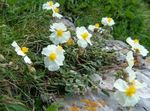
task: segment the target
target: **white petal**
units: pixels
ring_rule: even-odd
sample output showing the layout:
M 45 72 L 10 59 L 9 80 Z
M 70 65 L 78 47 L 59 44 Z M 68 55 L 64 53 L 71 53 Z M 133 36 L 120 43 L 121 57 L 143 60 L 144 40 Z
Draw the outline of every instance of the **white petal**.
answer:
M 14 48 L 19 47 L 17 43 L 15 42 L 17 41 L 15 41 L 11 44 Z
M 120 105 L 124 106 L 124 105 L 126 101 L 125 102 L 126 98 L 125 94 L 126 93 L 122 92 L 117 91 L 117 93 L 116 91 L 114 95 L 115 97 L 115 98 Z
M 52 16 L 55 17 L 59 18 L 60 20 L 63 16 L 61 14 L 53 12 Z
M 65 51 L 62 47 L 58 45 L 56 49 L 56 53 L 59 55 L 63 55 Z
M 90 31 L 94 32 L 94 29 L 97 28 L 93 25 L 89 25 L 88 28 Z
M 69 39 L 71 36 L 69 31 L 65 32 L 64 32 L 63 36 L 59 38 L 57 37 L 59 39 L 59 43 L 66 43 Z
M 53 23 L 52 27 L 56 30 L 60 30 L 60 29 L 64 31 L 65 31 L 67 30 L 66 26 L 62 23 Z
M 76 30 L 76 34 L 78 38 L 78 39 L 82 39 L 81 35 L 85 32 L 88 32 L 85 27 L 81 26 L 83 27 L 77 27 Z
M 92 35 L 89 33 L 89 35 L 86 41 L 91 45 L 92 45 L 91 40 L 90 39 Z
M 60 5 L 57 1 L 54 5 L 55 8 L 59 7 Z
M 17 54 L 24 57 L 26 54 L 24 54 L 20 49 L 16 49 L 14 50 L 18 53 Z
M 80 40 L 77 41 L 77 43 L 80 47 L 85 48 L 87 47 L 88 43 L 85 41 L 80 39 Z
M 58 45 L 60 43 L 59 39 L 55 33 L 53 33 L 49 36 L 51 41 L 56 45 Z
M 148 86 L 147 85 L 146 83 L 140 83 L 139 81 L 135 80 L 134 82 L 134 86 L 138 89 L 140 89 Z
M 124 70 L 128 73 L 129 77 L 128 79 L 130 83 L 131 82 L 134 80 L 135 80 L 136 76 L 136 72 L 133 71 L 135 70 L 131 69 L 133 68 L 129 66 Z
M 140 99 L 138 95 L 135 94 L 135 95 L 131 97 L 127 97 L 127 95 L 125 99 L 125 104 L 123 106 L 125 107 L 130 106 L 134 106 L 138 103 Z
M 101 21 L 101 22 L 105 27 L 107 24 L 107 17 L 103 17 Z
M 150 88 L 141 88 L 143 89 L 139 89 L 137 92 L 138 95 L 142 98 L 150 98 Z
M 63 55 L 58 55 L 57 60 L 56 58 L 56 63 L 61 66 L 63 65 L 63 60 L 64 62 L 65 56 Z
M 48 45 L 47 47 L 43 48 L 42 53 L 44 55 L 49 56 L 50 53 L 55 51 L 57 47 L 58 46 L 52 45 Z
M 140 45 L 138 45 L 138 49 L 139 49 L 141 55 L 143 56 L 147 56 L 147 55 L 149 52 L 144 46 Z
M 52 8 L 52 6 L 49 6 L 48 2 L 42 5 L 44 6 L 42 8 L 47 10 L 51 10 Z
M 27 56 L 25 56 L 24 59 L 25 63 L 29 64 L 33 64 L 32 63 L 29 57 Z
M 132 66 L 133 68 L 134 62 L 133 52 L 131 51 L 130 50 L 127 54 L 126 59 L 128 63 L 128 64 L 131 68 Z
M 59 69 L 60 68 L 58 64 L 54 61 L 50 61 L 48 57 L 45 57 L 44 60 L 45 67 L 48 68 L 49 71 L 55 71 Z
M 58 64 L 54 63 L 52 64 L 51 64 L 48 66 L 48 70 L 51 71 L 57 71 L 60 67 Z
M 132 41 L 131 37 L 128 37 L 126 40 L 126 41 L 129 45 L 133 47 L 135 44 L 133 40 Z
M 120 91 L 124 92 L 128 86 L 126 82 L 124 80 L 120 79 L 119 79 L 115 81 L 114 86 L 114 87 Z

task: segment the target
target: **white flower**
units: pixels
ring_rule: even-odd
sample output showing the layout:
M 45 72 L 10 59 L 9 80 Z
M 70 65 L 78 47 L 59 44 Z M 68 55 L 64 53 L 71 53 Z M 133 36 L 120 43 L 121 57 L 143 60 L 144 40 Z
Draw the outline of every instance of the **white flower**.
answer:
M 57 8 L 61 5 L 60 4 L 56 2 L 55 5 L 53 1 L 50 1 L 44 4 L 43 5 L 43 9 L 50 10 L 55 9 L 53 8 Z
M 133 51 L 137 53 L 139 53 L 143 56 L 147 56 L 147 55 L 149 52 L 145 47 L 139 44 L 139 40 L 137 39 L 132 40 L 129 36 L 126 40 L 127 43 L 131 46 Z
M 115 23 L 113 19 L 109 17 L 103 17 L 101 23 L 105 26 L 113 26 Z
M 94 24 L 96 25 L 89 25 L 88 28 L 90 31 L 94 32 L 95 29 L 99 29 L 100 27 L 99 23 Z
M 150 94 L 147 94 L 145 93 L 143 88 L 146 88 L 146 84 L 138 82 L 137 80 L 132 81 L 134 82 L 128 83 L 121 79 L 118 79 L 114 84 L 114 86 L 117 90 L 118 88 L 118 90 L 115 95 L 116 98 L 119 103 L 123 106 L 133 106 L 138 103 L 138 101 L 140 100 L 140 96 L 142 98 L 149 98 L 150 96 Z
M 28 52 L 28 48 L 26 47 L 22 47 L 20 48 L 16 42 L 15 40 L 11 45 L 15 48 L 16 53 L 21 56 L 22 56 L 25 62 L 25 63 L 29 64 L 33 64 L 32 63 L 30 59 L 26 54 Z
M 50 36 L 50 40 L 55 44 L 57 45 L 58 44 L 62 43 L 66 43 L 69 39 L 71 36 L 70 32 L 68 31 L 67 30 L 66 26 L 62 23 L 52 23 L 54 24 L 50 26 L 50 31 L 53 32 Z
M 83 27 L 77 27 L 76 29 L 76 33 L 78 40 L 77 42 L 80 47 L 85 48 L 87 47 L 88 43 L 91 45 L 93 44 L 91 43 L 90 39 L 92 36 L 87 30 L 86 28 L 82 26 Z
M 62 67 L 63 63 L 63 62 L 65 58 L 64 55 L 64 51 L 62 47 L 61 46 L 51 45 L 46 46 L 48 47 L 43 48 L 42 53 L 42 54 L 46 56 L 45 58 L 44 56 L 44 62 L 46 69 L 47 67 L 49 71 L 55 71 L 59 69 L 61 65 Z
M 126 60 L 128 64 L 128 66 L 132 68 L 134 64 L 134 60 L 133 53 L 134 52 L 130 51 L 127 53 Z
M 53 1 L 50 1 L 44 4 L 43 5 L 43 9 L 50 10 L 54 11 L 53 12 L 52 16 L 55 17 L 59 18 L 59 19 L 63 17 L 60 13 L 59 15 L 59 8 L 60 4 L 57 2 L 56 1 L 55 5 Z
M 53 8 L 52 10 L 53 12 L 52 16 L 55 17 L 59 18 L 59 19 L 63 17 L 60 13 L 59 15 L 59 8 L 55 7 L 57 8 Z

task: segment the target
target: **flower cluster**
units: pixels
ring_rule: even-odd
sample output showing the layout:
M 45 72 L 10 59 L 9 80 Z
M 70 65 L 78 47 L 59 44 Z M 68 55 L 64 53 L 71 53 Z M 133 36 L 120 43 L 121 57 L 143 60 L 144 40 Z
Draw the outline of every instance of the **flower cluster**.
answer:
M 137 104 L 139 102 L 140 98 L 150 98 L 150 94 L 148 94 L 145 90 L 147 86 L 145 83 L 141 83 L 137 80 L 136 79 L 136 73 L 133 69 L 134 64 L 135 60 L 133 54 L 133 52 L 138 53 L 139 53 L 143 56 L 146 56 L 148 52 L 142 45 L 140 45 L 138 40 L 137 39 L 133 40 L 131 38 L 127 38 L 127 42 L 132 46 L 132 51 L 130 51 L 127 53 L 126 60 L 128 64 L 128 65 L 125 70 L 128 75 L 128 77 L 126 81 L 125 81 L 121 79 L 116 80 L 114 84 L 114 87 L 118 90 L 115 94 L 117 100 L 121 105 L 126 107 L 133 106 Z
M 92 45 L 91 40 L 92 34 L 87 30 L 93 31 L 97 28 L 99 30 L 101 30 L 98 23 L 94 26 L 90 25 L 88 29 L 85 28 L 87 27 L 81 26 L 82 27 L 77 27 L 75 31 L 77 39 L 75 41 L 72 37 L 71 39 L 71 33 L 67 28 L 64 23 L 58 22 L 59 23 L 54 23 L 51 25 L 49 30 L 51 33 L 49 37 L 53 44 L 51 45 L 49 45 L 45 48 L 43 48 L 42 54 L 46 56 L 44 59 L 45 67 L 48 68 L 49 71 L 55 71 L 59 69 L 63 64 L 63 62 L 65 59 L 64 52 L 65 52 L 63 48 L 59 45 L 61 45 L 65 43 L 67 44 L 74 43 L 74 40 L 78 45 L 78 46 L 84 49 L 89 45 Z M 43 9 L 50 10 L 54 11 L 53 12 L 53 17 L 57 17 L 59 19 L 63 17 L 61 14 L 55 12 L 58 12 L 55 10 L 59 10 L 58 6 L 59 7 L 60 6 L 58 2 L 54 3 L 53 1 L 46 2 L 48 3 L 43 4 Z M 102 23 L 104 25 L 111 26 L 115 24 L 112 18 L 110 18 L 104 17 L 108 19 L 104 21 L 103 20 L 105 18 L 102 18 Z
M 94 26 L 90 24 L 87 30 L 86 27 L 82 26 L 80 27 L 76 27 L 75 34 L 76 32 L 76 37 L 75 41 L 71 36 L 71 33 L 67 28 L 65 24 L 61 22 L 55 22 L 57 23 L 52 23 L 52 25 L 50 25 L 50 29 L 49 30 L 51 33 L 49 37 L 53 44 L 49 45 L 42 50 L 42 55 L 44 55 L 44 62 L 46 69 L 47 67 L 49 71 L 56 71 L 61 67 L 59 66 L 63 66 L 63 61 L 65 60 L 65 56 L 64 55 L 65 51 L 61 45 L 64 44 L 70 45 L 75 43 L 76 42 L 80 48 L 85 49 L 88 45 L 92 45 L 91 39 L 92 35 L 89 31 L 95 32 L 94 31 L 94 30 L 98 30 L 102 33 L 103 30 L 99 23 L 96 23 Z M 54 3 L 53 1 L 50 1 L 43 4 L 43 9 L 46 10 L 52 10 L 53 13 L 52 16 L 59 19 L 63 17 L 59 12 L 59 8 L 60 4 L 58 2 Z M 30 59 L 26 54 L 28 52 L 28 48 L 24 47 L 22 47 L 20 48 L 15 41 L 12 44 L 12 45 L 15 49 L 18 55 L 22 56 L 24 59 L 25 63 L 30 64 L 32 63 Z M 110 27 L 114 25 L 115 24 L 112 18 L 103 17 L 101 22 L 104 26 L 108 26 Z

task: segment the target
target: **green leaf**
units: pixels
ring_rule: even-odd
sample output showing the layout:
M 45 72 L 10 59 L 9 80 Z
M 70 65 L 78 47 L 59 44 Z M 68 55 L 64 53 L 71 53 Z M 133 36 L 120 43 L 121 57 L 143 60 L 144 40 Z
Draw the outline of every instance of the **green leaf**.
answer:
M 58 111 L 59 107 L 60 106 L 56 103 L 51 104 L 48 108 L 47 111 Z

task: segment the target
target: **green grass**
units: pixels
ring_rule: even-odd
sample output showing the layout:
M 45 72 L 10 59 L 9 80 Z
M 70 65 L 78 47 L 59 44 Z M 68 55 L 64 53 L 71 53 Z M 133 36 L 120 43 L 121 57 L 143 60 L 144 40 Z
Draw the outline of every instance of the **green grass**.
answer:
M 97 40 L 98 44 L 91 48 L 88 48 L 86 53 L 82 55 L 78 54 L 80 50 L 78 49 L 76 45 L 71 47 L 65 46 L 63 47 L 68 50 L 66 50 L 66 60 L 63 67 L 58 71 L 53 73 L 44 68 L 43 59 L 41 52 L 42 48 L 46 46 L 51 43 L 48 37 L 50 33 L 49 30 L 49 26 L 52 22 L 52 18 L 48 12 L 42 10 L 42 4 L 48 0 L 8 0 L 4 2 L 0 2 L 0 53 L 3 54 L 6 60 L 0 63 L 0 103 L 0 107 L 2 111 L 14 107 L 20 111 L 19 107 L 20 108 L 30 110 L 34 108 L 39 111 L 50 104 L 53 99 L 53 95 L 58 94 L 63 94 L 67 93 L 71 94 L 80 88 L 81 93 L 84 92 L 86 86 L 94 87 L 97 84 L 92 82 L 90 78 L 91 74 L 95 73 L 99 73 L 99 68 L 104 65 L 113 65 L 109 63 L 111 63 L 115 55 L 111 52 L 107 53 L 100 50 L 101 46 Z M 99 0 L 58 0 L 61 4 L 61 9 L 66 18 L 72 20 L 75 24 L 77 26 L 93 24 L 100 21 L 102 16 L 109 16 L 113 17 L 116 23 L 113 33 L 114 38 L 124 40 L 129 36 L 133 36 L 138 37 L 145 46 L 150 50 L 150 36 L 149 32 L 150 26 L 149 22 L 150 12 L 148 4 L 144 3 L 137 3 L 138 0 L 126 0 L 126 2 L 123 0 L 119 0 L 118 2 L 114 2 L 114 0 L 108 0 L 105 2 L 102 0 L 98 3 Z M 15 39 L 20 46 L 25 46 L 29 47 L 29 56 L 32 60 L 37 71 L 36 73 L 32 73 L 28 70 L 28 66 L 24 64 L 22 59 L 17 55 L 11 45 L 11 44 Z M 14 64 L 3 67 L 1 65 L 7 64 L 11 61 Z M 70 72 L 70 70 L 74 70 L 77 72 Z M 47 99 L 44 102 L 43 97 Z M 12 104 L 17 104 L 13 107 Z

